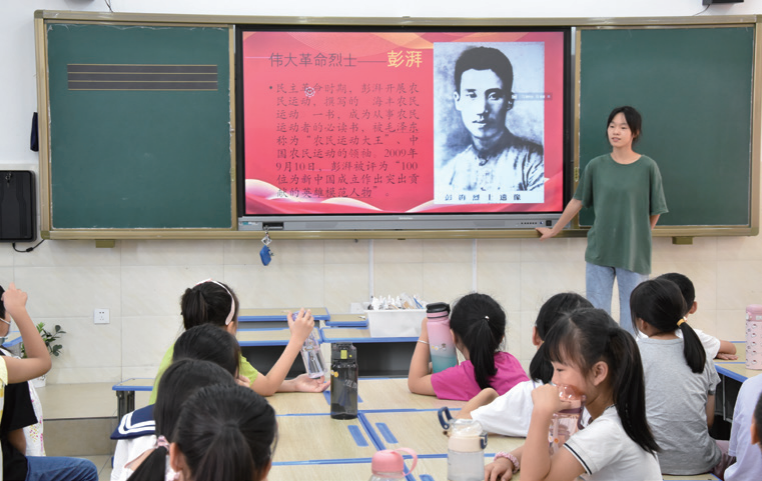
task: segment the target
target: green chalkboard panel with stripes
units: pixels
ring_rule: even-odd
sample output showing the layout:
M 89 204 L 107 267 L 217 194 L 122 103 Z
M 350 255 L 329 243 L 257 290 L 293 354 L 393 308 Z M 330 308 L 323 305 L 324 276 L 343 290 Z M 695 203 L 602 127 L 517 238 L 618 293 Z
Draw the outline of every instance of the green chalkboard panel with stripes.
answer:
M 49 23 L 46 28 L 49 105 L 51 229 L 115 229 L 232 228 L 231 138 L 230 37 L 228 27 L 105 25 L 77 23 Z

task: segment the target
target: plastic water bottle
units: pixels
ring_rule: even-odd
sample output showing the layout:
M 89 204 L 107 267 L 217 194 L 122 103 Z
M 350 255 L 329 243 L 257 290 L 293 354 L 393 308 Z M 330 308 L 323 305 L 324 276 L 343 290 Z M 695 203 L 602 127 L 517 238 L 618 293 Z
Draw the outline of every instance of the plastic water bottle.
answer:
M 317 330 L 313 329 L 312 333 L 308 337 L 305 341 L 301 350 L 302 357 L 305 367 L 306 372 L 310 378 L 319 378 L 325 375 L 326 369 L 318 338 Z
M 427 329 L 429 341 L 429 347 L 433 373 L 440 372 L 450 367 L 457 365 L 457 357 L 455 351 L 454 341 L 450 329 L 449 318 L 450 308 L 448 303 L 437 303 L 427 304 Z
M 484 450 L 487 445 L 487 434 L 479 422 L 471 419 L 461 419 L 453 420 L 446 406 L 439 410 L 438 415 L 440 423 L 449 436 L 448 441 L 448 468 L 447 481 L 482 481 L 484 477 Z
M 746 309 L 746 360 L 745 365 L 747 369 L 756 370 L 762 370 L 762 305 L 749 305 Z
M 377 452 L 373 455 L 371 464 L 372 474 L 369 481 L 392 481 L 405 479 L 404 464 L 404 460 L 401 452 L 409 454 L 413 457 L 413 462 L 410 468 L 410 472 L 414 469 L 417 463 L 417 454 L 412 450 L 408 448 L 401 448 L 393 450 L 382 450 Z
M 356 348 L 350 343 L 332 343 L 331 383 L 331 409 L 330 416 L 335 419 L 353 419 L 358 417 L 358 369 L 356 357 Z
M 571 403 L 571 407 L 560 411 L 554 414 L 549 427 L 549 448 L 551 456 L 557 452 L 572 435 L 582 428 L 582 415 L 584 408 L 585 396 L 581 394 L 571 385 L 558 385 L 559 394 L 559 398 L 563 401 Z

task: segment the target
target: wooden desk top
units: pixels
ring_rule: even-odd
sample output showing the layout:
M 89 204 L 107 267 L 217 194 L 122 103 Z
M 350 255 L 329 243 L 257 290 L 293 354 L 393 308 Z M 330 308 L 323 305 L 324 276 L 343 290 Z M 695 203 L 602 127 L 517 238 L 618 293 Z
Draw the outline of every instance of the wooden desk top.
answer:
M 411 393 L 407 386 L 407 378 L 382 379 L 360 378 L 358 390 L 363 402 L 358 404 L 359 410 L 404 409 L 438 409 L 444 406 L 457 409 L 464 405 L 465 401 L 441 400 L 433 396 L 424 396 Z
M 299 311 L 300 307 L 294 308 L 243 308 L 239 309 L 239 314 L 238 319 L 243 322 L 270 321 L 287 321 L 287 310 L 295 313 Z M 329 311 L 324 307 L 309 307 L 312 313 L 316 320 L 329 320 L 331 317 Z
M 275 462 L 286 462 L 365 458 L 371 459 L 376 450 L 371 438 L 363 427 L 359 419 L 347 420 L 339 420 L 333 419 L 328 415 L 317 414 L 313 415 L 281 415 L 277 417 L 279 433 L 279 440 L 273 460 Z
M 438 420 L 436 411 L 408 411 L 406 412 L 375 412 L 363 414 L 376 432 L 380 441 L 388 449 L 407 447 L 413 449 L 420 455 L 447 454 L 447 437 L 443 432 Z M 493 454 L 500 451 L 510 451 L 524 444 L 525 438 L 513 438 L 496 435 L 490 435 L 485 453 Z
M 746 357 L 746 345 L 744 341 L 735 341 L 732 343 L 736 346 L 738 359 L 733 361 L 714 360 L 715 366 L 719 374 L 723 375 L 742 382 L 749 378 L 762 373 L 762 370 L 753 370 L 747 369 L 745 365 Z
M 343 341 L 359 343 L 371 343 L 394 342 L 416 342 L 418 337 L 371 337 L 369 329 L 365 328 L 321 328 L 320 331 L 324 342 L 328 342 Z
M 325 481 L 348 480 L 367 480 L 372 474 L 370 461 L 360 463 L 334 464 L 288 465 L 280 465 L 274 464 L 267 479 L 285 481 Z
M 326 397 L 325 393 L 278 393 L 267 398 L 267 400 L 279 415 L 286 414 L 326 414 L 330 413 L 330 405 Z
M 447 480 L 447 460 L 446 456 L 441 458 L 428 458 L 418 459 L 417 465 L 412 473 L 416 480 L 427 481 L 434 479 L 434 481 Z M 515 473 L 511 479 L 511 481 L 518 481 L 520 477 L 520 473 Z M 485 466 L 492 461 L 492 456 L 485 456 Z M 407 460 L 407 464 L 409 467 L 409 460 Z
M 274 345 L 285 345 L 287 344 L 291 334 L 289 329 L 279 329 L 238 329 L 236 336 L 241 346 Z
M 327 327 L 328 326 L 340 327 L 344 326 L 349 327 L 367 327 L 368 322 L 364 314 L 332 314 L 330 320 L 326 322 Z

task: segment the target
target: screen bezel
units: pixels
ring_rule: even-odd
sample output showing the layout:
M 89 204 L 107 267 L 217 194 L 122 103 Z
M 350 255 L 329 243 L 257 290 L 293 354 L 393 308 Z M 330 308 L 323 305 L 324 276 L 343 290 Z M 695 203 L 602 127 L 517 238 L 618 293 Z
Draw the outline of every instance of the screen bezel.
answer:
M 245 24 L 236 26 L 235 32 L 236 100 L 236 161 L 238 230 L 337 231 L 478 230 L 489 229 L 512 230 L 554 225 L 561 215 L 563 208 L 571 197 L 574 184 L 574 163 L 572 151 L 573 101 L 573 88 L 572 27 L 461 26 L 446 26 L 430 27 L 418 25 L 353 26 L 340 25 Z M 444 213 L 417 213 L 309 214 L 245 214 L 245 188 L 246 182 L 245 163 L 244 118 L 243 39 L 244 33 L 252 31 L 313 32 L 535 32 L 561 32 L 563 36 L 563 85 L 562 154 L 563 188 L 561 209 L 557 211 L 539 212 L 504 212 Z

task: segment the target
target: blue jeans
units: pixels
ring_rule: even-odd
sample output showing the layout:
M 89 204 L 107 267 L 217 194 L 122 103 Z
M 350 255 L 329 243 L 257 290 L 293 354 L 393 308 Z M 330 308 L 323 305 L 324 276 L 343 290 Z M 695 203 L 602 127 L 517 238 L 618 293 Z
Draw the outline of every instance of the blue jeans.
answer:
M 614 279 L 617 279 L 619 293 L 620 313 L 620 326 L 635 336 L 637 334 L 631 320 L 630 301 L 630 295 L 636 286 L 648 279 L 648 275 L 634 272 L 624 269 L 586 263 L 586 298 L 597 308 L 602 309 L 611 315 L 611 303 Z
M 98 481 L 98 470 L 92 461 L 86 459 L 66 457 L 31 456 L 27 457 L 28 467 L 26 481 Z

